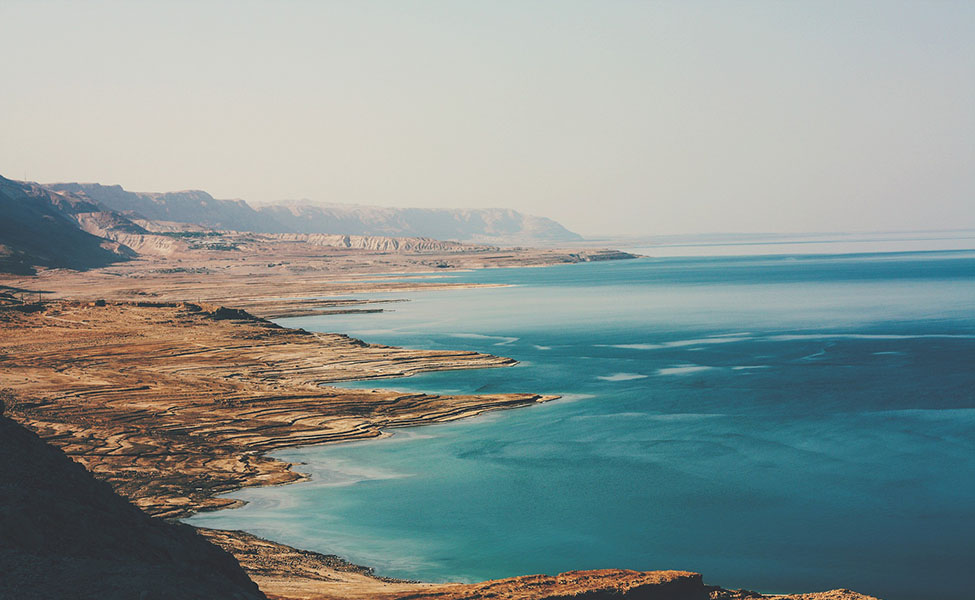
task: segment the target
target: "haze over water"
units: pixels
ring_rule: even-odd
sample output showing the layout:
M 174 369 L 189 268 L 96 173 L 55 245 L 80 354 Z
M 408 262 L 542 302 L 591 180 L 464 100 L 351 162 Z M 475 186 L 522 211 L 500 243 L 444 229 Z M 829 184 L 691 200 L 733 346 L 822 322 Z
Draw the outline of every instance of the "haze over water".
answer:
M 470 349 L 513 357 L 522 362 L 513 368 L 451 372 L 349 385 L 448 393 L 529 392 L 564 395 L 563 400 L 449 424 L 397 430 L 388 439 L 275 452 L 315 476 L 309 483 L 234 493 L 251 503 L 241 509 L 197 515 L 193 525 L 243 529 L 299 547 L 334 553 L 390 576 L 431 581 L 483 579 L 590 568 L 683 569 L 702 572 L 709 583 L 777 593 L 846 587 L 891 600 L 966 598 L 975 578 L 975 373 L 975 250 L 899 253 L 668 258 L 451 274 L 455 281 L 513 284 L 508 287 L 417 293 L 385 313 L 281 319 L 283 325 L 342 332 L 373 342 L 417 348 Z

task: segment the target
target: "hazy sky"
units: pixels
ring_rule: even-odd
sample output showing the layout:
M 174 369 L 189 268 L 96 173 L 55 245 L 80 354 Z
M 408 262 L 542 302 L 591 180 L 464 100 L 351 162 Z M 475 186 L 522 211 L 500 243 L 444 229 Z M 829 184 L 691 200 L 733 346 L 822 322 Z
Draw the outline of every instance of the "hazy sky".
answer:
M 22 180 L 115 182 L 138 192 L 201 188 L 219 197 L 263 201 L 293 198 L 399 206 L 508 207 L 552 217 L 580 233 L 654 234 L 735 231 L 822 231 L 975 227 L 975 2 L 818 1 L 800 2 L 457 1 L 237 2 L 67 2 L 0 0 L 0 174 Z

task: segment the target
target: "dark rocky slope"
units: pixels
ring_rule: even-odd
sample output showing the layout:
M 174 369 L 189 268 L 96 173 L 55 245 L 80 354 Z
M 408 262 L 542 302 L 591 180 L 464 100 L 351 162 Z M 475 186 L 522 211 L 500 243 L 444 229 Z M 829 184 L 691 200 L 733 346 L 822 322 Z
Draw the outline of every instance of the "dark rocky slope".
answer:
M 10 419 L 0 416 L 0 600 L 46 600 L 58 598 L 113 600 L 188 599 L 212 599 L 259 600 L 265 598 L 232 557 L 203 539 L 192 528 L 151 518 L 115 494 L 107 483 L 96 480 L 81 466 Z
M 102 219 L 115 222 L 115 226 L 138 227 L 118 216 L 110 215 L 97 205 L 69 195 L 56 193 L 36 184 L 10 180 L 0 176 L 0 272 L 31 274 L 37 266 L 56 268 L 86 269 L 98 267 L 133 257 L 135 252 L 121 244 L 86 232 L 79 223 L 77 215 L 97 215 Z

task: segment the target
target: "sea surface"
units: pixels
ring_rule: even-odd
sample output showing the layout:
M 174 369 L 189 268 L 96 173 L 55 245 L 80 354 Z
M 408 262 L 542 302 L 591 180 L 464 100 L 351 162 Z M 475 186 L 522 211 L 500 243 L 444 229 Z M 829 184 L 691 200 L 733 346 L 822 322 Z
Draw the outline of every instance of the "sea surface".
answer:
M 367 341 L 416 348 L 470 349 L 516 358 L 515 367 L 436 373 L 403 379 L 349 383 L 353 387 L 456 393 L 531 392 L 562 395 L 562 400 L 453 423 L 395 430 L 385 439 L 274 452 L 314 476 L 308 483 L 233 493 L 250 503 L 243 508 L 194 516 L 190 524 L 245 530 L 295 546 L 333 553 L 392 577 L 433 581 L 465 581 L 593 568 L 682 569 L 702 572 L 707 583 L 772 592 L 815 591 L 843 586 L 891 600 L 972 598 L 975 593 L 975 251 L 953 251 L 653 258 L 539 268 L 493 269 L 450 274 L 450 281 L 502 284 L 510 286 L 390 295 L 411 300 L 382 313 L 280 319 L 282 325 L 347 333 Z

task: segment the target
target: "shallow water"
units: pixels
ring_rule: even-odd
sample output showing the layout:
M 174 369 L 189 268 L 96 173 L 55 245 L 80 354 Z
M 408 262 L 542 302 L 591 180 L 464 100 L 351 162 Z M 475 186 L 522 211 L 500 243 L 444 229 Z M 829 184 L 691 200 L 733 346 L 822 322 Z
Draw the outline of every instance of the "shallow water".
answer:
M 846 587 L 890 599 L 969 598 L 975 577 L 975 337 L 975 251 L 650 259 L 529 269 L 502 269 L 457 273 L 456 281 L 515 284 L 511 287 L 416 293 L 386 313 L 281 319 L 283 325 L 347 333 L 369 341 L 418 348 L 473 349 L 517 358 L 522 363 L 512 368 L 440 373 L 350 386 L 461 393 L 517 391 L 564 394 L 563 400 L 449 424 L 397 430 L 389 439 L 276 452 L 284 460 L 306 463 L 314 481 L 287 487 L 245 490 L 232 495 L 250 502 L 245 508 L 195 516 L 189 522 L 210 527 L 239 528 L 294 545 L 341 555 L 390 576 L 434 581 L 487 579 L 531 573 L 609 567 L 696 570 L 710 583 L 768 591 L 807 591 Z

